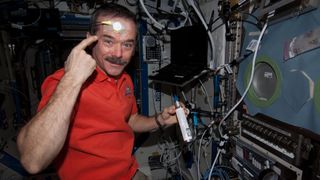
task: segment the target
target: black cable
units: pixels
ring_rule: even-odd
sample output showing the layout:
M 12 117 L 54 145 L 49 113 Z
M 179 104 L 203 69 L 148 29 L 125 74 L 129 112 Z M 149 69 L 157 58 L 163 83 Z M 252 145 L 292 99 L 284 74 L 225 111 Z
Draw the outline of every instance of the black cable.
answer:
M 156 8 L 159 13 L 162 13 L 160 11 L 161 5 L 161 1 L 160 0 L 156 0 L 156 5 L 157 7 Z
M 210 20 L 209 18 L 208 28 L 210 24 L 211 26 L 213 24 L 215 20 L 214 19 L 214 13 L 215 15 L 214 11 L 214 9 L 211 13 Z
M 208 30 L 209 28 L 212 33 L 214 31 L 211 30 L 213 26 L 221 17 L 220 16 L 218 17 L 212 21 L 210 23 L 209 21 L 208 28 Z
M 215 31 L 219 28 L 225 24 L 226 23 L 222 23 L 220 24 L 216 27 L 215 28 L 210 30 L 211 32 L 211 33 Z

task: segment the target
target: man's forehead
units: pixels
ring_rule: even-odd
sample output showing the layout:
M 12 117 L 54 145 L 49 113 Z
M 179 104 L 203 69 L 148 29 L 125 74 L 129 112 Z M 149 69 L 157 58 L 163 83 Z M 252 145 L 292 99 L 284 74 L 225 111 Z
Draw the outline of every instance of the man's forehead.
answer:
M 118 21 L 114 21 L 106 20 L 108 21 L 104 21 L 98 22 L 101 24 L 102 28 L 103 31 L 106 32 L 116 32 L 121 34 L 125 33 L 125 30 L 126 32 L 128 28 L 126 28 L 126 26 L 122 23 Z
M 103 17 L 98 18 L 98 19 L 96 23 L 100 25 L 101 25 L 102 30 L 105 32 L 116 32 L 121 34 L 126 33 L 128 33 L 131 29 L 131 31 L 135 29 L 135 25 L 129 20 L 122 18 L 117 18 Z

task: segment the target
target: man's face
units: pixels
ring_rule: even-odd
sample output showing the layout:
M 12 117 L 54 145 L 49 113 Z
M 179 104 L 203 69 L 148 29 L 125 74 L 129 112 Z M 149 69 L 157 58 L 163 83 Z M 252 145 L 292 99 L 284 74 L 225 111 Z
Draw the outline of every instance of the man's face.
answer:
M 98 36 L 98 40 L 97 44 L 93 47 L 92 52 L 92 56 L 97 62 L 98 67 L 103 70 L 106 74 L 110 76 L 115 77 L 119 76 L 130 61 L 133 55 L 135 50 L 136 36 L 136 25 L 132 21 L 122 18 L 117 18 L 99 17 L 96 22 L 102 24 L 97 27 L 98 29 L 96 35 Z

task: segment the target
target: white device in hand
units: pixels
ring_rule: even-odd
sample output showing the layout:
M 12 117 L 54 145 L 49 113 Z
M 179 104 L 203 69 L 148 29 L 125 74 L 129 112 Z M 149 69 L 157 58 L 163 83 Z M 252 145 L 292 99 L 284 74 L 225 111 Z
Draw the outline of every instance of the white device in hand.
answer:
M 184 141 L 189 142 L 192 140 L 192 136 L 191 129 L 190 130 L 188 122 L 186 118 L 184 109 L 180 106 L 179 101 L 176 101 L 175 103 L 176 109 L 176 113 L 178 121 L 182 135 Z

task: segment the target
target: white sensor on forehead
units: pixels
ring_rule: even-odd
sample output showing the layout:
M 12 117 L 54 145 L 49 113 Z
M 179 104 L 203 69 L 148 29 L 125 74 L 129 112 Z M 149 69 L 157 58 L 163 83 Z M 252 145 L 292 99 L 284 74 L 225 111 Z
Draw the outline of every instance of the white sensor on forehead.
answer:
M 121 23 L 119 22 L 114 22 L 112 26 L 114 30 L 119 31 L 123 30 L 124 29 Z
M 109 28 L 111 27 L 113 31 L 120 32 L 124 30 L 124 27 L 120 22 L 116 21 L 115 22 L 111 21 L 103 21 L 98 24 L 106 25 L 104 29 L 105 30 L 110 30 Z

